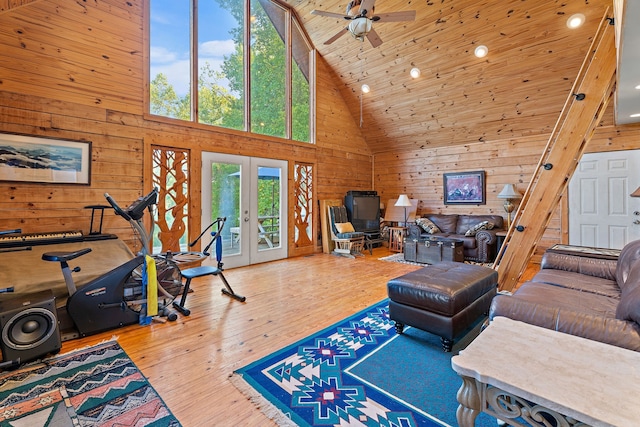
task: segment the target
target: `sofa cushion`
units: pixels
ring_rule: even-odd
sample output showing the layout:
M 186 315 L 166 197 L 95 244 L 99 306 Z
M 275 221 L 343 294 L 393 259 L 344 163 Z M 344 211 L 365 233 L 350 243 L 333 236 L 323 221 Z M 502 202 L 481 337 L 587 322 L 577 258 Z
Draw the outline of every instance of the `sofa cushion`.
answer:
M 432 234 L 441 232 L 437 225 L 427 218 L 417 218 L 416 220 L 416 224 L 420 226 L 423 230 L 429 234 Z
M 560 253 L 547 250 L 544 254 L 541 261 L 541 270 L 551 270 L 551 272 L 559 270 L 578 273 L 584 275 L 607 279 L 613 283 L 616 283 L 616 273 L 617 259 L 605 259 L 595 258 L 588 256 L 579 256 Z
M 592 315 L 600 316 L 604 318 L 615 318 L 615 314 L 620 300 L 617 298 L 607 297 L 587 292 L 583 292 L 567 288 L 536 282 L 524 282 L 513 295 L 517 298 L 544 306 L 551 306 L 556 310 L 564 310 L 584 313 Z
M 498 215 L 458 215 L 458 220 L 455 233 L 456 234 L 464 235 L 467 231 L 476 225 L 484 221 L 490 222 L 494 224 L 494 228 L 499 229 L 503 229 L 503 218 Z
M 620 298 L 620 290 L 616 282 L 610 279 L 583 274 L 579 272 L 551 269 L 541 269 L 530 281 L 559 286 L 584 292 L 588 292 L 618 299 Z
M 454 214 L 427 214 L 425 217 L 434 223 L 443 233 L 454 234 L 465 234 L 456 232 L 457 229 L 458 215 Z
M 464 236 L 475 236 L 479 230 L 488 230 L 493 229 L 494 225 L 494 224 L 488 221 L 483 221 L 473 226 L 465 232 Z
M 475 237 L 475 236 L 453 235 L 449 235 L 446 237 L 453 239 L 455 239 L 463 241 L 463 248 L 470 249 L 475 249 L 477 246 L 477 241 Z

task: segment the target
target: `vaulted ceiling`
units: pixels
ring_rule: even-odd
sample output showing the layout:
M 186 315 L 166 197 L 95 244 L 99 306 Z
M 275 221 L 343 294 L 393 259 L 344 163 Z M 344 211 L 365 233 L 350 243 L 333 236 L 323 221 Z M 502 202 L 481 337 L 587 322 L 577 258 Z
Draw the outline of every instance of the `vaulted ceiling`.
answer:
M 376 22 L 372 25 L 384 43 L 374 49 L 368 41 L 360 42 L 347 33 L 328 46 L 323 43 L 348 25 L 348 21 L 310 14 L 314 9 L 344 14 L 348 2 L 344 0 L 286 0 L 295 9 L 319 53 L 335 72 L 336 80 L 355 120 L 361 124 L 367 142 L 374 153 L 392 150 L 440 147 L 551 132 L 571 89 L 598 26 L 611 0 L 558 1 L 520 0 L 377 0 L 374 14 L 410 10 L 417 11 L 414 22 Z M 567 19 L 577 12 L 586 16 L 585 24 L 576 30 L 567 28 Z M 474 49 L 480 45 L 488 46 L 489 52 L 485 58 L 474 57 Z M 421 70 L 420 78 L 412 79 L 409 72 L 414 66 Z M 365 82 L 371 89 L 370 93 L 361 95 L 361 86 Z

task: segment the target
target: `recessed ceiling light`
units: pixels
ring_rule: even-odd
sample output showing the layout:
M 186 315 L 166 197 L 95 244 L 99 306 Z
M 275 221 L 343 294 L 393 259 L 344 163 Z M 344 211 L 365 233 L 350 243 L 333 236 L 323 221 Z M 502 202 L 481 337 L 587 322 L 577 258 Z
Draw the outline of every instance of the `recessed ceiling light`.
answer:
M 585 17 L 586 16 L 581 13 L 577 13 L 570 16 L 568 20 L 567 19 L 567 24 L 568 28 L 573 29 L 580 27 L 585 21 Z
M 419 68 L 412 68 L 410 71 L 410 76 L 415 79 L 416 78 L 417 78 L 420 76 L 421 72 Z
M 364 93 L 368 93 L 370 92 L 370 88 L 367 84 L 363 84 L 361 87 L 361 91 Z
M 479 58 L 485 57 L 488 53 L 488 49 L 486 46 L 482 45 L 481 45 L 477 47 L 476 48 L 474 52 L 475 56 Z
M 637 86 L 636 84 L 635 89 L 640 90 L 640 84 L 638 85 Z
M 631 114 L 630 116 L 631 118 L 635 118 L 640 117 L 640 113 L 635 113 L 637 114 Z

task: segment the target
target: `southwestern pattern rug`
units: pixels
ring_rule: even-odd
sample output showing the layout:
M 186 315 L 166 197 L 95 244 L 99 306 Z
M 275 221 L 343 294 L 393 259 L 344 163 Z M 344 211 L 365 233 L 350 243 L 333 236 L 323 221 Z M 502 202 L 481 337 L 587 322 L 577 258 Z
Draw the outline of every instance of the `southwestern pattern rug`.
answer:
M 109 341 L 98 345 L 45 359 L 39 363 L 24 366 L 14 371 L 0 372 L 0 426 L 33 427 L 112 426 L 164 426 L 179 427 L 179 423 L 159 396 L 117 342 Z
M 478 333 L 479 325 L 457 340 L 451 353 L 443 353 L 439 337 L 408 326 L 402 335 L 396 334 L 393 323 L 388 317 L 388 299 L 319 332 L 234 372 L 232 379 L 235 385 L 252 399 L 265 413 L 280 425 L 317 426 L 368 426 L 411 427 L 456 426 L 457 394 L 462 381 L 451 367 L 451 357 L 467 345 Z M 496 419 L 480 413 L 475 426 L 495 427 Z

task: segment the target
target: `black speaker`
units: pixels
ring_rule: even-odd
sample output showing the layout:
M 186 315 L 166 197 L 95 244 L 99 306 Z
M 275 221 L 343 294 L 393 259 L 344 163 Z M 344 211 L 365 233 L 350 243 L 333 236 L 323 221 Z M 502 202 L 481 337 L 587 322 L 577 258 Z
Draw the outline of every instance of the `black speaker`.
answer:
M 27 294 L 19 295 L 10 299 L 0 300 L 0 317 L 1 339 L 0 346 L 4 361 L 18 361 L 22 363 L 40 358 L 49 353 L 57 353 L 61 347 L 61 339 L 55 304 L 55 299 L 51 290 Z

